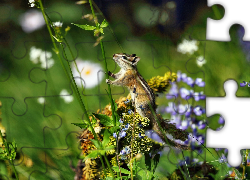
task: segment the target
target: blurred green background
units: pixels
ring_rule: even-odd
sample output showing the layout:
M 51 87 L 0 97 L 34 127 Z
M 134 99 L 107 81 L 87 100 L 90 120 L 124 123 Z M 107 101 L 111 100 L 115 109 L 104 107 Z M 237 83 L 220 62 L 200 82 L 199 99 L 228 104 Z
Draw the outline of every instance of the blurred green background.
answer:
M 9 141 L 16 140 L 18 148 L 18 159 L 15 163 L 21 179 L 48 179 L 73 179 L 75 174 L 70 167 L 70 163 L 76 166 L 81 151 L 77 137 L 80 129 L 70 123 L 81 121 L 85 117 L 73 93 L 74 101 L 67 104 L 59 95 L 64 88 L 68 91 L 68 95 L 72 94 L 70 84 L 54 51 L 47 29 L 45 25 L 30 32 L 26 32 L 22 27 L 22 18 L 24 14 L 33 10 L 33 18 L 39 9 L 29 7 L 28 2 L 14 0 L 1 2 L 0 11 L 0 100 L 2 104 L 2 123 L 6 130 L 6 136 Z M 193 78 L 201 77 L 207 85 L 199 90 L 203 90 L 205 95 L 212 96 L 224 96 L 223 82 L 231 77 L 238 83 L 249 80 L 248 72 L 249 64 L 246 53 L 247 44 L 242 43 L 241 39 L 243 35 L 240 30 L 240 26 L 235 25 L 230 30 L 232 42 L 221 42 L 205 41 L 206 27 L 206 17 L 218 18 L 223 16 L 224 10 L 220 7 L 216 7 L 217 17 L 212 9 L 206 7 L 206 1 L 183 1 L 179 0 L 173 1 L 148 1 L 144 0 L 138 1 L 95 1 L 104 16 L 96 9 L 99 22 L 106 18 L 110 26 L 104 30 L 104 46 L 108 64 L 108 69 L 114 73 L 120 70 L 113 61 L 112 57 L 114 53 L 125 52 L 129 54 L 137 54 L 141 59 L 138 65 L 138 70 L 146 80 L 158 75 L 162 76 L 169 71 L 175 72 L 179 70 Z M 65 49 L 67 58 L 59 51 L 66 66 L 66 60 L 71 62 L 77 58 L 99 64 L 104 69 L 104 63 L 101 52 L 100 46 L 93 46 L 96 41 L 92 31 L 85 31 L 71 24 L 92 24 L 88 20 L 81 17 L 91 13 L 89 4 L 79 5 L 74 1 L 43 1 L 46 12 L 53 22 L 58 21 L 63 22 L 62 31 L 68 26 L 71 28 L 66 37 L 73 51 L 74 59 L 71 55 L 68 48 Z M 89 112 L 95 112 L 99 109 L 104 108 L 110 101 L 106 93 L 107 86 L 103 77 L 96 87 L 84 90 L 80 88 Z M 30 49 L 34 46 L 46 52 L 51 52 L 54 65 L 46 70 L 39 64 L 34 64 L 30 59 Z M 177 51 L 177 47 L 184 39 L 197 41 L 198 50 L 193 54 L 183 54 Z M 117 99 L 122 96 L 127 96 L 128 92 L 125 88 L 112 86 L 113 99 Z M 159 168 L 159 172 L 165 175 L 177 167 L 164 162 L 165 155 Z M 166 106 L 171 100 L 167 100 L 164 95 L 156 99 L 159 106 Z M 249 89 L 245 86 L 237 91 L 237 96 L 249 96 Z M 202 67 L 198 67 L 196 58 L 202 55 L 207 61 Z M 0 174 L 7 174 L 8 168 L 3 168 L 5 163 L 1 162 Z M 31 159 L 33 163 L 31 167 L 25 164 L 26 160 L 22 154 Z M 209 120 L 211 127 L 216 129 L 218 125 L 217 121 Z M 45 98 L 45 104 L 37 103 L 40 96 Z M 104 71 L 95 76 L 95 80 L 102 75 Z

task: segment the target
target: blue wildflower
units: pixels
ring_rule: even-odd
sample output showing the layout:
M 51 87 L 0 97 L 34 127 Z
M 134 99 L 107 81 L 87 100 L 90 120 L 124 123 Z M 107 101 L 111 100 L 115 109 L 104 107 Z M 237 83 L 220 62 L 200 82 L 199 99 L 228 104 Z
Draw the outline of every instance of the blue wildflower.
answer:
M 204 129 L 206 127 L 206 123 L 201 121 L 199 121 L 198 125 L 198 129 Z
M 125 99 L 127 100 L 123 102 L 126 104 L 130 102 L 130 100 L 128 99 Z
M 205 86 L 205 82 L 204 81 L 203 82 L 201 78 L 197 78 L 195 81 L 195 84 L 200 87 L 204 87 Z
M 133 112 L 130 108 L 128 111 L 129 114 L 133 113 Z
M 204 111 L 200 106 L 196 106 L 193 111 L 195 114 L 195 115 L 200 116 L 204 113 Z
M 244 83 L 240 83 L 240 87 L 243 87 L 247 85 L 248 83 L 244 81 L 242 82 Z
M 115 133 L 113 133 L 113 137 L 116 138 L 117 138 L 117 134 Z
M 186 80 L 186 82 L 190 87 L 194 87 L 195 82 L 194 81 L 191 77 L 188 77 Z
M 225 122 L 226 121 L 222 118 L 224 117 L 220 117 L 218 121 L 219 124 L 224 124 Z
M 121 131 L 119 134 L 119 138 L 122 138 L 126 136 L 126 132 L 125 131 Z
M 185 88 L 181 88 L 180 90 L 180 94 L 181 98 L 185 99 L 189 99 L 191 94 L 190 91 Z
M 123 124 L 123 120 L 121 119 L 119 119 L 119 121 L 122 125 Z
M 125 131 L 129 129 L 128 128 L 131 126 L 127 123 L 125 126 L 125 128 L 121 129 Z

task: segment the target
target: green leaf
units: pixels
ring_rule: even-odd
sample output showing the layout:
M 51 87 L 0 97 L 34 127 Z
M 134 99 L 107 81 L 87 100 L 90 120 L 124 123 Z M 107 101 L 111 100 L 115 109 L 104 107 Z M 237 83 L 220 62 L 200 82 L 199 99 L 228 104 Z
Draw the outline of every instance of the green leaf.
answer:
M 97 28 L 95 26 L 91 26 L 86 24 L 87 25 L 81 25 L 72 23 L 72 24 L 81 28 L 81 29 L 88 30 L 94 30 Z
M 120 127 L 118 126 L 114 126 L 108 130 L 111 132 L 109 133 L 113 134 L 114 132 L 118 132 L 116 131 L 120 129 Z
M 110 132 L 106 129 L 105 129 L 102 143 L 103 147 L 104 147 L 109 143 L 110 139 Z
M 104 34 L 103 29 L 104 28 L 100 28 L 99 31 L 103 34 Z
M 151 167 L 152 165 L 151 169 L 153 173 L 154 173 L 159 162 L 160 158 L 160 154 L 156 154 L 153 159 L 153 161 L 152 159 L 153 163 L 151 163 Z
M 70 123 L 77 126 L 81 128 L 82 129 L 86 129 L 88 126 L 88 124 L 82 123 Z
M 102 28 L 107 27 L 108 26 L 108 22 L 104 19 L 100 26 Z
M 97 149 L 100 149 L 100 145 L 98 140 L 92 139 L 90 139 Z
M 114 126 L 112 119 L 108 116 L 106 115 L 93 113 L 93 114 L 96 118 L 100 120 L 100 123 L 104 125 L 105 126 Z
M 120 166 L 120 171 L 118 166 L 113 166 L 112 169 L 116 172 L 120 172 L 121 169 L 121 173 L 128 174 L 130 174 L 130 171 L 127 170 L 121 167 Z
M 93 159 L 97 157 L 99 155 L 99 151 L 97 150 L 92 150 L 91 153 L 86 156 L 83 160 L 83 162 L 88 159 L 90 158 L 94 158 Z

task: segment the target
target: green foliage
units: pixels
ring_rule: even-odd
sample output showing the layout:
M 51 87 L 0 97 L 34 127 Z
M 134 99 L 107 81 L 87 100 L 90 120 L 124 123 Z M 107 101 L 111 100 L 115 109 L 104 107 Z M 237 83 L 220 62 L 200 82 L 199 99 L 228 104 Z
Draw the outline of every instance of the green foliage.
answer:
M 131 172 L 121 167 L 120 168 L 117 166 L 113 166 L 112 169 L 116 172 L 120 172 L 121 170 L 121 173 L 130 175 L 131 173 Z
M 108 26 L 108 22 L 104 19 L 102 23 L 101 24 L 97 23 L 96 22 L 96 26 L 88 25 L 89 24 L 83 25 L 71 23 L 74 25 L 80 28 L 85 30 L 89 30 L 94 31 L 94 36 L 98 36 L 100 34 L 98 33 L 104 34 L 103 29 L 104 28 Z
M 17 146 L 17 145 L 15 141 L 11 142 L 6 142 L 4 143 L 5 147 L 1 148 L 0 151 L 0 159 L 5 160 L 14 160 L 16 156 Z
M 108 116 L 103 114 L 99 114 L 93 113 L 93 114 L 96 118 L 100 120 L 100 123 L 104 125 L 105 126 L 109 127 L 110 126 L 114 126 L 113 119 L 112 118 Z

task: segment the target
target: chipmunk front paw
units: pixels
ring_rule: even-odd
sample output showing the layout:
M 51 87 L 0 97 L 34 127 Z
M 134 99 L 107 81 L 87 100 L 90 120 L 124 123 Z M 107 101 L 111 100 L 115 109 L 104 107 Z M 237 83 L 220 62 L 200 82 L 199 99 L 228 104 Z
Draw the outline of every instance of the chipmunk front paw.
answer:
M 108 84 L 112 84 L 112 81 L 110 79 L 106 79 L 106 83 Z

